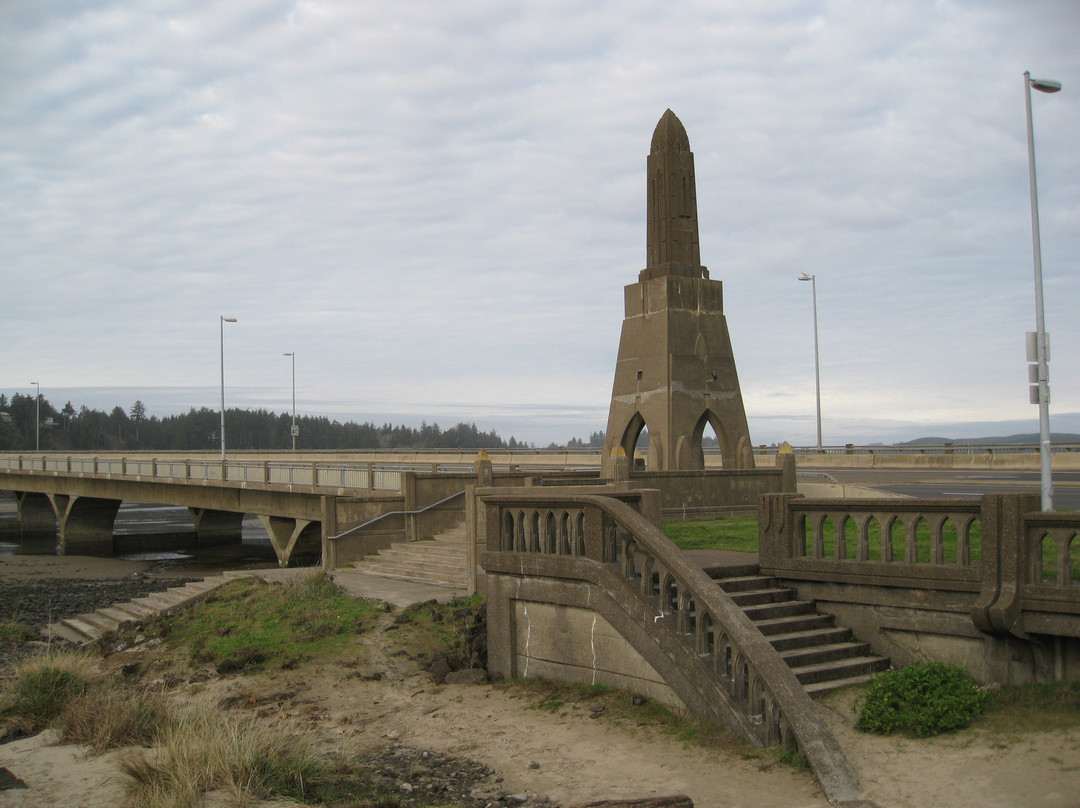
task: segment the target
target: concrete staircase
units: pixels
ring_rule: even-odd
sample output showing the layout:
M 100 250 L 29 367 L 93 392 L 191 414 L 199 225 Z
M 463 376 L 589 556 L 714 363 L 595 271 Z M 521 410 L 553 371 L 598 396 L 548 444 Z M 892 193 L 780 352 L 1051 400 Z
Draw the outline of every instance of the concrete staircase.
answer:
M 80 644 L 96 641 L 105 634 L 130 624 L 152 619 L 174 609 L 182 608 L 202 599 L 221 586 L 239 578 L 248 577 L 257 573 L 253 571 L 228 571 L 219 576 L 209 577 L 202 581 L 190 582 L 183 586 L 171 588 L 126 602 L 100 608 L 93 612 L 59 620 L 43 629 L 42 634 L 48 639 L 54 640 L 58 639 Z
M 410 542 L 399 542 L 353 565 L 354 569 L 391 578 L 463 588 L 468 588 L 466 531 L 464 524 L 440 533 L 435 539 Z
M 873 654 L 869 644 L 853 639 L 851 629 L 835 625 L 833 616 L 817 612 L 812 601 L 798 601 L 795 589 L 780 586 L 776 579 L 753 571 L 716 569 L 707 571 L 744 612 L 781 655 L 810 696 L 815 697 L 844 686 L 867 681 L 876 673 L 889 668 L 890 659 Z

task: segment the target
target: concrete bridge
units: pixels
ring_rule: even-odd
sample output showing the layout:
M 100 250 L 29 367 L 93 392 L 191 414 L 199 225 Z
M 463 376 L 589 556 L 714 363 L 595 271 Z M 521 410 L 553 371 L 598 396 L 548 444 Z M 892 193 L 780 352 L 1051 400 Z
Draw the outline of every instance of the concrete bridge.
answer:
M 18 509 L 18 540 L 25 551 L 106 556 L 114 554 L 113 522 L 123 501 L 133 501 L 187 507 L 191 513 L 198 546 L 240 542 L 244 514 L 255 514 L 266 528 L 280 564 L 285 567 L 296 555 L 319 555 L 328 525 L 347 528 L 403 506 L 403 482 L 411 471 L 433 469 L 430 464 L 415 464 L 305 460 L 267 456 L 225 460 L 206 456 L 134 455 L 0 454 L 0 489 L 14 492 Z
M 191 511 L 196 539 L 199 546 L 240 541 L 243 515 L 255 514 L 265 526 L 282 567 L 300 555 L 321 557 L 331 567 L 357 560 L 397 541 L 422 538 L 466 521 L 466 503 L 460 495 L 477 481 L 478 452 L 449 452 L 264 454 L 248 453 L 225 460 L 206 454 L 0 454 L 0 490 L 14 491 L 18 505 L 17 539 L 26 551 L 71 554 L 112 555 L 114 548 L 113 523 L 123 500 L 187 507 Z M 663 488 L 662 513 L 669 518 L 718 516 L 710 503 L 723 503 L 727 511 L 753 512 L 760 492 L 781 490 L 781 473 L 773 468 L 735 472 L 641 472 L 634 484 Z M 599 459 L 594 452 L 527 450 L 484 453 L 484 466 L 502 486 L 600 483 Z

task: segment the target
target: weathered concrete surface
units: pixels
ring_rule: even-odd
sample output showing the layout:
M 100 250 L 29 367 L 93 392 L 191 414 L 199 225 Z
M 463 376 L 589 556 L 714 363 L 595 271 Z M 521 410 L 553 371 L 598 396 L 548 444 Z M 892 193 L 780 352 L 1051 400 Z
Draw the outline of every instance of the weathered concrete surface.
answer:
M 934 660 L 961 663 L 978 681 L 1005 684 L 1080 678 L 1080 593 L 1073 579 L 1069 551 L 1080 535 L 1080 520 L 1072 513 L 1040 513 L 1037 495 L 989 493 L 976 502 L 968 499 L 807 499 L 797 495 L 764 496 L 759 517 L 761 571 L 796 589 L 800 597 L 852 629 L 856 636 L 901 666 Z M 1043 541 L 1052 542 L 1058 570 L 1052 580 L 1042 580 Z M 868 543 L 871 524 L 892 540 L 880 541 L 871 554 Z M 945 555 L 945 525 L 954 529 L 950 555 Z
M 603 475 L 610 478 L 617 448 L 632 458 L 639 435 L 646 427 L 649 433 L 648 470 L 652 471 L 705 469 L 702 440 L 705 429 L 711 426 L 721 446 L 724 469 L 753 469 L 755 464 L 723 303 L 723 284 L 712 280 L 700 262 L 694 160 L 684 126 L 669 109 L 655 127 L 647 163 L 647 265 L 636 282 L 624 288 L 624 317 L 612 390 L 602 464 Z

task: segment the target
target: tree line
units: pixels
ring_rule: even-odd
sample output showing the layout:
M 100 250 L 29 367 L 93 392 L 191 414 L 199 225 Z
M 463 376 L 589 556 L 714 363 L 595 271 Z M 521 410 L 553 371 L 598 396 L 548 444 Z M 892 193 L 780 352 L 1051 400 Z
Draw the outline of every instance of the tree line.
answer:
M 57 411 L 45 397 L 15 393 L 10 398 L 0 393 L 0 450 L 7 451 L 107 451 L 211 451 L 220 448 L 220 410 L 191 408 L 187 413 L 162 417 L 148 414 L 143 402 L 137 401 L 126 411 L 118 405 L 108 413 L 82 406 L 77 410 L 70 401 Z M 513 436 L 504 441 L 495 431 L 483 432 L 473 423 L 461 422 L 447 430 L 425 422 L 418 428 L 402 425 L 342 422 L 322 416 L 297 416 L 297 448 L 309 450 L 477 448 L 503 449 L 531 448 L 530 444 L 518 442 Z M 260 409 L 252 410 L 226 409 L 226 446 L 231 450 L 281 450 L 291 447 L 291 415 Z M 603 446 L 603 433 L 592 433 L 588 443 L 573 437 L 567 447 Z

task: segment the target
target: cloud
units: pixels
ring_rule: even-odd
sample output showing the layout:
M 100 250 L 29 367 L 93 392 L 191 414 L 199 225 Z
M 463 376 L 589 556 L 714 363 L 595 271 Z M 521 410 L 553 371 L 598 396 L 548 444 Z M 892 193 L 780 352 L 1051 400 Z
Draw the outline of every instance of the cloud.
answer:
M 218 371 L 218 315 L 238 317 L 224 335 L 231 387 L 258 390 L 285 377 L 280 352 L 296 350 L 298 378 L 315 407 L 349 397 L 361 418 L 378 397 L 412 413 L 448 400 L 520 415 L 528 400 L 577 412 L 602 414 L 591 428 L 603 428 L 622 313 L 622 291 L 644 264 L 644 165 L 653 126 L 668 106 L 684 120 L 696 157 L 702 260 L 724 284 L 727 313 L 748 408 L 799 418 L 813 398 L 812 327 L 808 285 L 794 281 L 801 271 L 818 275 L 823 403 L 840 435 L 859 418 L 966 412 L 991 419 L 1028 417 L 1022 333 L 1033 328 L 1026 150 L 1021 75 L 1025 68 L 1063 81 L 1065 92 L 1034 99 L 1055 408 L 1080 409 L 1080 357 L 1070 269 L 1080 253 L 1080 161 L 1071 142 L 1078 123 L 1080 9 L 1068 4 L 792 0 L 771 4 L 606 2 L 538 4 L 407 2 L 90 2 L 67 8 L 16 0 L 0 7 L 0 182 L 0 252 L 7 325 L 0 390 L 40 377 L 54 387 L 214 387 Z M 544 440 L 558 427 L 536 420 L 512 431 Z

